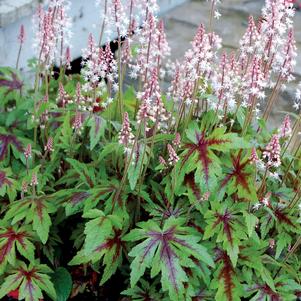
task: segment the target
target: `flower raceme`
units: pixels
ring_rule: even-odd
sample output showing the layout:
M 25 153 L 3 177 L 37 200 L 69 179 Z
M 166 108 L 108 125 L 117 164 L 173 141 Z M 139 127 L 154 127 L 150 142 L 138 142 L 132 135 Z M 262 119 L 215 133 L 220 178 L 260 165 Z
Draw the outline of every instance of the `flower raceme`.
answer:
M 34 48 L 36 49 L 37 55 L 40 64 L 48 68 L 55 62 L 57 55 L 62 62 L 66 49 L 70 44 L 70 39 L 72 35 L 71 30 L 71 19 L 66 15 L 69 8 L 70 2 L 65 0 L 64 1 L 50 0 L 48 9 L 44 11 L 40 5 L 37 12 L 33 20 L 35 32 L 35 39 Z
M 281 164 L 280 155 L 281 151 L 281 147 L 279 141 L 279 136 L 276 134 L 272 136 L 271 140 L 268 144 L 263 152 L 263 158 L 267 160 L 267 166 L 270 167 L 279 167 Z
M 279 131 L 280 135 L 280 138 L 287 138 L 291 136 L 292 132 L 291 123 L 289 115 L 286 115 L 281 126 Z
M 132 134 L 132 130 L 130 125 L 128 113 L 126 112 L 125 112 L 123 117 L 123 121 L 121 130 L 119 133 L 119 143 L 124 146 L 125 152 L 126 153 L 130 153 L 132 147 L 134 142 L 134 135 Z

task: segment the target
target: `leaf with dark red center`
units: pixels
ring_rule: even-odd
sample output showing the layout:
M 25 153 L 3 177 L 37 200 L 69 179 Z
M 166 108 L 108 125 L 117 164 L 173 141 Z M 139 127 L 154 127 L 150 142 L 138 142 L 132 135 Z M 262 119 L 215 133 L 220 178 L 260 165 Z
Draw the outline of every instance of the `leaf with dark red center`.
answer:
M 254 296 L 254 293 L 256 293 L 255 297 L 257 297 L 256 301 L 257 300 L 269 300 L 274 301 L 291 300 L 295 300 L 298 295 L 298 291 L 301 289 L 301 285 L 290 275 L 285 273 L 283 273 L 277 277 L 270 276 L 270 280 L 268 282 L 264 281 L 251 286 L 246 290 L 248 296 Z
M 165 223 L 162 230 L 157 222 L 151 220 L 147 222 L 143 222 L 139 224 L 140 229 L 135 229 L 125 236 L 123 240 L 130 241 L 135 241 L 144 239 L 144 241 L 135 246 L 128 255 L 135 258 L 131 265 L 131 286 L 134 287 L 140 278 L 145 272 L 146 268 L 151 268 L 151 278 L 161 272 L 161 282 L 163 290 L 169 292 L 169 295 L 172 300 L 184 300 L 185 290 L 185 283 L 189 281 L 189 276 L 185 270 L 185 267 L 196 266 L 195 262 L 188 257 L 192 257 L 202 261 L 209 266 L 213 266 L 214 264 L 205 247 L 199 244 L 200 238 L 190 234 L 190 228 L 183 226 L 185 219 L 170 217 Z
M 270 207 L 264 208 L 267 213 L 261 217 L 260 221 L 260 225 L 261 223 L 260 229 L 262 237 L 266 237 L 271 229 L 276 228 L 279 237 L 281 237 L 281 243 L 279 240 L 277 243 L 277 250 L 282 244 L 282 248 L 287 245 L 291 238 L 289 239 L 285 236 L 287 235 L 291 237 L 291 233 L 295 233 L 299 235 L 300 231 L 299 226 L 298 228 L 299 222 L 299 218 L 291 211 L 284 207 L 279 206 L 279 204 L 274 205 L 272 200 Z
M 6 177 L 6 173 L 4 171 L 0 171 L 0 188 L 5 185 L 10 186 L 12 185 L 12 182 Z
M 227 252 L 234 266 L 236 265 L 238 258 L 239 251 L 239 247 L 242 243 L 242 241 L 248 239 L 248 230 L 245 224 L 243 216 L 239 214 L 239 207 L 232 205 L 231 212 L 228 208 L 227 202 L 222 205 L 217 210 L 207 211 L 205 216 L 207 224 L 204 235 L 203 239 L 208 239 L 213 236 L 217 234 L 217 241 L 222 243 L 223 247 Z
M 86 236 L 83 250 L 79 251 L 69 264 L 74 265 L 91 261 L 93 263 L 97 262 L 103 258 L 103 265 L 105 266 L 101 282 L 101 285 L 108 280 L 116 271 L 122 260 L 122 251 L 125 247 L 122 238 L 123 233 L 122 228 L 123 226 L 122 219 L 116 215 L 105 215 L 101 210 L 93 209 L 84 214 L 84 218 L 90 218 L 91 220 L 87 222 L 84 230 Z
M 7 196 L 11 202 L 15 200 L 17 195 L 17 190 L 16 192 L 17 187 L 16 182 L 12 177 L 12 172 L 10 168 L 7 168 L 0 170 L 0 196 L 5 197 L 3 196 Z
M 46 265 L 42 265 L 33 263 L 28 266 L 22 262 L 18 262 L 17 266 L 9 271 L 8 270 L 8 275 L 5 279 L 3 283 L 0 287 L 0 299 L 6 295 L 13 290 L 18 289 L 18 294 L 19 300 L 32 301 L 38 301 L 43 298 L 43 290 L 52 300 L 56 300 L 56 293 L 53 285 L 48 275 L 52 272 Z
M 33 228 L 37 233 L 43 243 L 45 244 L 48 238 L 49 231 L 51 224 L 50 213 L 54 213 L 56 211 L 56 207 L 51 200 L 51 196 L 34 197 L 31 197 L 12 203 L 10 207 L 5 216 L 5 219 L 12 219 L 12 224 L 15 224 L 21 220 L 26 219 L 27 224 L 28 223 L 32 222 Z
M 0 77 L 0 88 L 2 87 L 7 88 L 7 93 L 11 92 L 12 91 L 17 90 L 21 91 L 21 90 L 23 86 L 23 82 L 17 78 L 17 74 L 10 70 L 8 71 L 10 72 L 6 72 L 7 77 L 6 77 L 2 75 Z
M 221 183 L 221 187 L 226 187 L 227 192 L 231 195 L 236 192 L 239 198 L 244 198 L 248 200 L 253 200 L 253 201 L 257 200 L 256 190 L 255 188 L 254 177 L 252 177 L 253 171 L 253 167 L 250 163 L 250 160 L 247 158 L 243 160 L 242 157 L 242 150 L 240 150 L 237 155 L 231 155 L 231 165 L 228 172 L 226 176 Z M 225 164 L 227 164 L 227 160 L 224 160 Z
M 16 136 L 8 134 L 9 135 L 4 134 L 0 134 L 0 161 L 4 160 L 4 159 L 7 154 L 9 145 L 13 145 L 17 150 L 21 152 L 22 150 L 22 145 L 20 141 L 16 138 Z
M 13 226 L 7 227 L 0 227 L 0 275 L 4 270 L 7 263 L 14 265 L 16 260 L 16 250 L 23 256 L 29 260 L 33 260 L 34 256 L 34 250 L 35 248 L 31 241 L 32 236 L 29 228 L 25 226 L 21 227 Z
M 184 146 L 185 150 L 182 154 L 181 171 L 182 169 L 186 173 L 196 169 L 196 180 L 206 192 L 208 188 L 213 189 L 217 183 L 215 177 L 220 174 L 220 161 L 217 156 L 217 152 L 226 152 L 231 149 L 235 149 L 244 144 L 243 140 L 232 133 L 225 133 L 226 128 L 216 128 L 211 134 L 207 134 L 206 129 L 200 130 L 198 128 L 194 123 L 186 132 L 187 138 L 193 143 L 188 143 Z M 189 166 L 188 171 L 185 171 L 187 165 Z
M 275 217 L 276 217 L 279 222 L 289 226 L 292 228 L 296 228 L 296 227 L 295 223 L 291 220 L 291 218 L 287 212 L 282 208 L 278 207 L 277 206 L 274 210 Z
M 217 279 L 215 278 L 212 284 L 213 288 L 217 288 L 217 292 L 215 296 L 215 300 L 219 300 L 236 301 L 241 300 L 242 295 L 243 291 L 239 282 L 233 265 L 232 264 L 231 260 L 226 251 L 217 248 L 216 253 L 216 264 L 218 265 L 217 274 Z

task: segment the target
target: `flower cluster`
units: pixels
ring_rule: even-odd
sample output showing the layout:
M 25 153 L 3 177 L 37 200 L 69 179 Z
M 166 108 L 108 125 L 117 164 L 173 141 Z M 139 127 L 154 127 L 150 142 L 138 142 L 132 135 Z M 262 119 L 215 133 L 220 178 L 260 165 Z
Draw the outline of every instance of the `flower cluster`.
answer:
M 34 48 L 36 49 L 39 62 L 49 68 L 55 61 L 58 56 L 61 63 L 63 61 L 66 49 L 70 44 L 70 40 L 72 35 L 71 30 L 72 25 L 71 20 L 67 15 L 67 12 L 69 8 L 70 2 L 66 0 L 62 1 L 56 0 L 51 0 L 47 10 L 43 10 L 42 6 L 39 6 L 38 10 L 33 20 L 35 32 L 35 37 Z
M 125 111 L 123 118 L 123 122 L 121 130 L 119 133 L 119 143 L 124 146 L 125 153 L 129 154 L 131 151 L 131 147 L 133 146 L 134 140 L 134 135 L 132 134 L 132 130 L 130 125 L 128 113 L 126 112 Z
M 148 131 L 149 127 L 149 122 L 152 122 L 156 124 L 156 128 L 159 129 L 166 127 L 170 114 L 166 110 L 162 101 L 161 97 L 161 93 L 159 84 L 158 79 L 157 69 L 153 69 L 152 71 L 150 80 L 145 85 L 144 91 L 136 96 L 141 102 L 137 116 L 137 123 L 139 124 L 143 123 Z
M 280 155 L 281 151 L 281 147 L 279 141 L 279 137 L 276 133 L 275 135 L 273 135 L 271 140 L 268 144 L 263 152 L 263 158 L 267 160 L 267 166 L 270 167 L 279 167 L 281 164 Z
M 289 115 L 286 115 L 280 128 L 279 132 L 280 138 L 286 138 L 291 136 L 292 132 L 291 123 Z
M 109 42 L 104 48 L 97 46 L 92 35 L 90 33 L 88 41 L 88 47 L 83 50 L 83 67 L 81 72 L 85 81 L 85 82 L 82 88 L 87 95 L 87 101 L 90 102 L 89 110 L 92 111 L 93 105 L 97 105 L 95 102 L 97 97 L 103 95 L 107 90 L 110 94 L 112 89 L 115 91 L 118 89 L 118 84 L 116 83 L 117 77 L 118 79 L 117 65 L 116 61 L 110 47 Z M 106 85 L 105 79 L 108 83 Z
M 160 70 L 163 59 L 169 56 L 170 52 L 170 49 L 168 45 L 164 31 L 163 21 L 158 22 L 157 18 L 153 14 L 149 12 L 146 21 L 144 22 L 142 30 L 137 33 L 137 37 L 139 44 L 137 51 L 137 57 L 131 61 L 129 65 L 131 70 L 130 75 L 131 78 L 136 78 L 141 77 L 145 83 L 151 75 L 151 70 L 156 69 Z

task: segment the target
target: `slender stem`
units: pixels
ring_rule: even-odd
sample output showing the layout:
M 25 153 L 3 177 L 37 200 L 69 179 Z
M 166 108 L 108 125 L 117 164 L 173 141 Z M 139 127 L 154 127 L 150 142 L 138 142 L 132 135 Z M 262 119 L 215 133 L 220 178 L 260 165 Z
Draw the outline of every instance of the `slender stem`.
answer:
M 136 147 L 138 143 L 138 141 L 142 128 L 142 121 L 139 126 L 137 134 L 135 138 L 133 146 L 130 153 L 129 160 L 126 161 L 125 168 L 124 170 L 122 179 L 117 191 L 115 195 L 114 196 L 113 201 L 112 212 L 113 212 L 115 204 L 119 197 L 123 187 L 126 181 L 127 175 L 128 170 L 133 158 L 133 155 Z
M 277 80 L 276 84 L 269 99 L 263 115 L 263 119 L 266 121 L 268 118 L 271 112 L 272 107 L 278 95 L 279 89 L 278 90 L 281 79 L 281 76 L 279 76 Z
M 301 144 L 300 142 L 299 146 L 295 152 L 295 154 L 294 154 L 292 159 L 291 159 L 289 164 L 282 179 L 281 186 L 283 185 L 286 179 L 290 169 L 292 165 L 298 154 L 300 149 L 301 149 Z M 300 157 L 299 159 L 301 159 Z
M 109 0 L 105 0 L 104 15 L 102 24 L 99 38 L 99 48 L 101 45 L 103 36 L 106 23 L 107 7 L 107 1 Z
M 300 245 L 301 243 L 301 236 L 299 236 L 297 240 L 293 246 L 286 255 L 283 261 L 283 263 L 287 263 L 286 262 L 289 258 L 292 254 L 293 255 Z M 282 265 L 276 272 L 275 277 L 274 275 L 274 279 L 275 279 L 283 267 Z
M 16 69 L 18 69 L 19 65 L 20 56 L 22 48 L 22 43 L 20 43 L 20 46 L 18 52 L 16 65 Z
M 262 192 L 263 193 L 266 180 L 268 171 L 268 165 L 265 170 L 265 173 L 263 178 L 262 181 L 261 185 L 258 190 L 257 193 L 259 196 L 259 200 L 262 196 Z
M 213 16 L 214 9 L 215 5 L 215 0 L 211 0 L 211 7 L 210 12 L 209 27 L 209 33 L 212 32 Z
M 122 72 L 121 55 L 121 40 L 120 33 L 118 33 L 119 37 L 118 35 L 118 71 L 119 83 L 118 88 L 119 86 L 118 95 L 118 99 L 120 115 L 121 120 L 122 120 L 123 112 L 123 104 L 122 91 L 122 87 L 123 83 Z
M 289 140 L 289 141 L 286 146 L 281 155 L 281 159 L 282 159 L 290 145 L 298 131 L 299 124 L 301 119 L 301 115 L 300 115 L 295 122 L 293 127 L 292 134 Z

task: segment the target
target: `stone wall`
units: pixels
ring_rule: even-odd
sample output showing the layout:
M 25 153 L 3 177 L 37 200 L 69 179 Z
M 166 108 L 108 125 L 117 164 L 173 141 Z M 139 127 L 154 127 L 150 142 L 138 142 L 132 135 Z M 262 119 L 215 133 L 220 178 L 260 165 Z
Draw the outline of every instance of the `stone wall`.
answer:
M 25 28 L 26 36 L 25 44 L 23 48 L 20 60 L 20 66 L 24 71 L 28 70 L 27 65 L 27 61 L 34 56 L 33 50 L 31 46 L 33 41 L 32 20 L 32 16 L 40 0 L 0 0 L 0 66 L 15 66 L 18 50 L 18 45 L 17 38 L 20 26 L 23 24 Z M 72 17 L 74 34 L 71 43 L 73 47 L 72 50 L 72 57 L 76 58 L 81 56 L 81 49 L 86 46 L 88 34 L 91 33 L 97 37 L 98 35 L 101 22 L 100 17 L 101 13 L 100 8 L 96 8 L 94 0 L 72 0 L 70 15 Z M 160 15 L 164 14 L 173 8 L 189 0 L 159 0 L 158 2 L 160 6 Z

